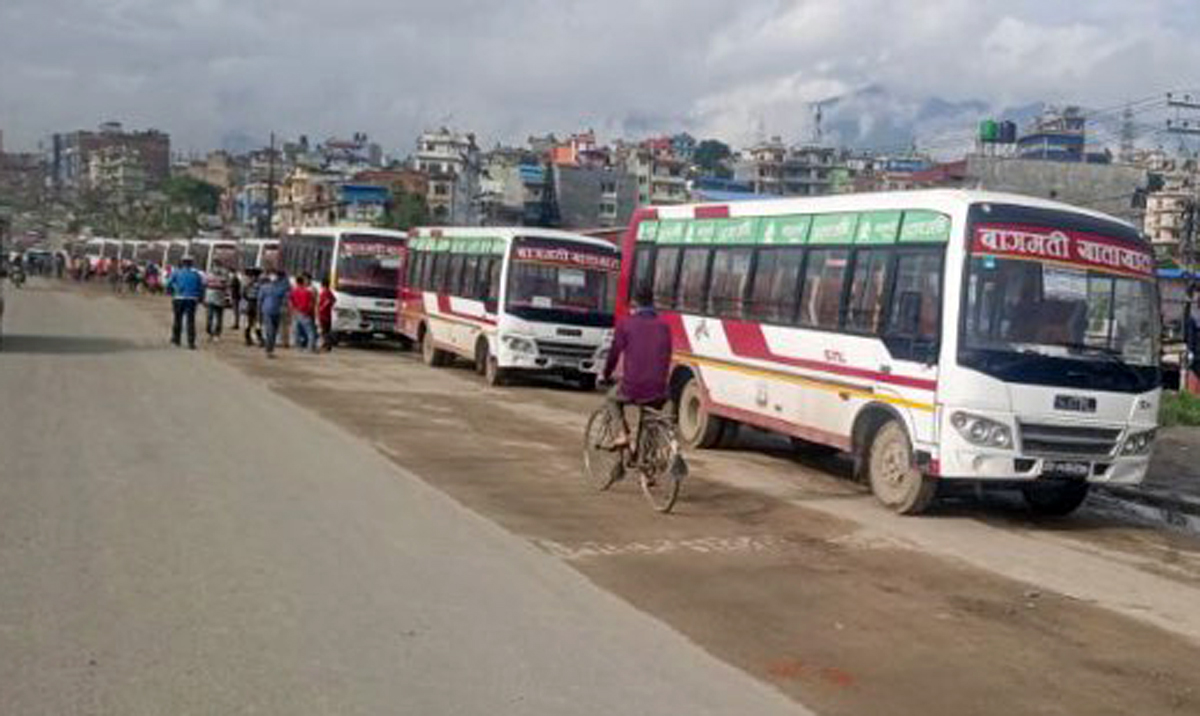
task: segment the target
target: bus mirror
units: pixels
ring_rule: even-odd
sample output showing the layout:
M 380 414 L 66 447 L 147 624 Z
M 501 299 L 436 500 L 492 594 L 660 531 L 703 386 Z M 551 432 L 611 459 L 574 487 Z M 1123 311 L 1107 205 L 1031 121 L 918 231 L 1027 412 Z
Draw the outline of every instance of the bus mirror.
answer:
M 898 315 L 898 324 L 896 328 L 896 334 L 904 336 L 917 336 L 920 328 L 920 317 L 922 297 L 920 293 L 915 291 L 906 291 L 901 294 Z

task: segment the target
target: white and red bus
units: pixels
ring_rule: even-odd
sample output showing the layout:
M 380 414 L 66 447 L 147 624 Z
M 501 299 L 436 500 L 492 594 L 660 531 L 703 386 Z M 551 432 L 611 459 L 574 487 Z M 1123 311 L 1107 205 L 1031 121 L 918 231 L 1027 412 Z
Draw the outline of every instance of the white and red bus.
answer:
M 265 272 L 277 269 L 279 265 L 279 241 L 274 239 L 244 239 L 239 242 L 240 249 L 239 268 L 243 272 L 249 269 L 258 269 Z
M 292 277 L 308 273 L 319 287 L 329 280 L 336 299 L 333 321 L 335 338 L 393 336 L 395 331 L 397 305 L 396 292 L 408 240 L 408 233 L 380 229 L 340 227 L 311 228 L 307 227 L 285 235 L 280 244 L 280 267 Z
M 695 446 L 711 446 L 741 423 L 789 435 L 799 441 L 849 451 L 880 501 L 901 513 L 921 512 L 941 489 L 963 484 L 1022 489 L 1033 510 L 1064 515 L 1082 503 L 1090 483 L 1137 484 L 1146 474 L 1157 422 L 1160 391 L 1158 302 L 1151 248 L 1135 228 L 1114 218 L 1062 204 L 1017 195 L 939 190 L 658 208 L 638 211 L 626 233 L 618 316 L 626 314 L 630 297 L 639 286 L 650 286 L 658 308 L 672 327 L 675 359 L 671 381 L 683 439 Z
M 610 342 L 620 254 L 612 243 L 566 232 L 529 228 L 486 228 L 422 229 L 413 231 L 406 276 L 400 288 L 399 333 L 420 345 L 426 362 L 435 366 L 445 365 L 455 355 L 472 361 L 491 385 L 499 384 L 515 371 L 557 374 L 573 380 L 584 388 L 593 390 Z

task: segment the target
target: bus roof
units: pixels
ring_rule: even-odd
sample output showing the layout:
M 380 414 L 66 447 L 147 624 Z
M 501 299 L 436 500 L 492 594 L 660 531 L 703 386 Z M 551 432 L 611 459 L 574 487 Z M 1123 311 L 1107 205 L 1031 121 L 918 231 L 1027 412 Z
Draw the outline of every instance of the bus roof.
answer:
M 828 213 L 877 209 L 928 209 L 948 212 L 978 203 L 1010 204 L 1073 213 L 1120 224 L 1138 230 L 1134 225 L 1122 219 L 1100 212 L 1057 201 L 1013 193 L 957 189 L 929 189 L 925 190 L 841 194 L 811 197 L 785 197 L 724 203 L 704 203 L 648 207 L 661 219 L 714 218 L 725 211 L 729 217 L 766 216 L 802 213 Z
M 510 243 L 518 237 L 556 239 L 572 241 L 617 250 L 613 242 L 572 232 L 534 227 L 487 227 L 422 227 L 413 229 L 412 235 L 425 238 L 439 236 L 448 237 L 495 238 Z
M 369 227 L 325 226 L 315 226 L 313 227 L 302 227 L 294 229 L 283 237 L 284 239 L 289 235 L 316 236 L 336 236 L 350 234 L 367 235 L 405 239 L 409 236 L 408 232 Z

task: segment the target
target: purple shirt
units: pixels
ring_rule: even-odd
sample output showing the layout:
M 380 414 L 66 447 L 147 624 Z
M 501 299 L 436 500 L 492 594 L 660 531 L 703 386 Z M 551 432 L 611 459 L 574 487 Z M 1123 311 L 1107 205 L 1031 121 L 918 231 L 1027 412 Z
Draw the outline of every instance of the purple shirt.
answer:
M 610 379 L 619 361 L 624 358 L 620 392 L 622 398 L 635 403 L 650 403 L 667 398 L 672 349 L 670 330 L 666 323 L 660 320 L 653 309 L 641 309 L 618 325 L 604 371 L 605 378 Z

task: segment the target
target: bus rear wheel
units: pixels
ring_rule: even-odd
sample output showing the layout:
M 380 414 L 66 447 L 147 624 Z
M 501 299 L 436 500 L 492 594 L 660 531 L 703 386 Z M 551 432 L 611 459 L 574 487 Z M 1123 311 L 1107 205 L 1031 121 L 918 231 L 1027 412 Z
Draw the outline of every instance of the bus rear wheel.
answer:
M 1040 516 L 1057 517 L 1069 515 L 1082 505 L 1089 492 L 1089 484 L 1085 482 L 1061 481 L 1044 481 L 1031 483 L 1021 487 L 1024 499 L 1032 512 Z
M 421 344 L 423 361 L 429 366 L 434 367 L 442 367 L 448 363 L 449 355 L 446 351 L 436 348 L 431 334 L 427 329 L 422 335 Z
M 916 464 L 911 444 L 903 427 L 896 420 L 889 420 L 879 428 L 868 448 L 867 463 L 869 480 L 873 494 L 883 505 L 900 514 L 913 515 L 922 513 L 932 504 L 936 494 L 937 484 L 935 480 L 923 474 Z
M 697 379 L 691 377 L 685 385 L 680 394 L 678 410 L 678 422 L 680 439 L 688 446 L 695 448 L 712 448 L 719 443 L 726 423 L 722 418 L 710 414 L 705 408 L 702 389 Z

